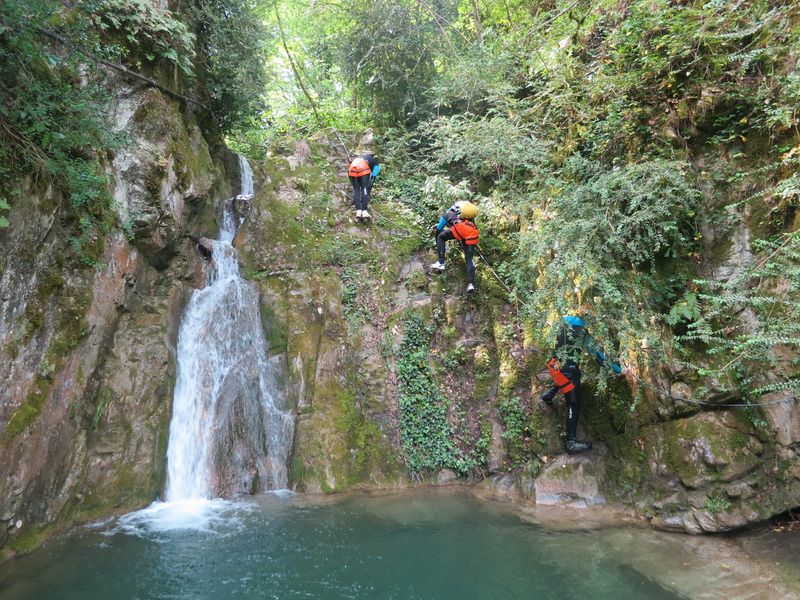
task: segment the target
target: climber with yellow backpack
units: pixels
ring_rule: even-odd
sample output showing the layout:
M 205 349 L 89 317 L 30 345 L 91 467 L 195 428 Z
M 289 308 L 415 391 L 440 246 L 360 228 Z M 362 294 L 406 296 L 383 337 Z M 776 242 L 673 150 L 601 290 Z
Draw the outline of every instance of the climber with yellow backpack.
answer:
M 468 279 L 467 292 L 471 293 L 475 291 L 474 281 L 475 269 L 473 258 L 479 238 L 479 233 L 474 221 L 478 213 L 478 207 L 467 201 L 461 201 L 456 203 L 446 211 L 432 231 L 436 237 L 438 261 L 430 265 L 431 270 L 441 272 L 445 271 L 445 262 L 446 240 L 456 240 L 460 242 L 465 255 L 467 279 Z

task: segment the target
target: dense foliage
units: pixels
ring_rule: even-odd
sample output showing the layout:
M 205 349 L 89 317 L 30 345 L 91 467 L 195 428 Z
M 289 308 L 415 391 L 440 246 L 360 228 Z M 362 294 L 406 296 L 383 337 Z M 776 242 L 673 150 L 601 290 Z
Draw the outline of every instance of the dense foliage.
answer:
M 417 314 L 411 313 L 406 317 L 404 338 L 399 350 L 397 369 L 400 391 L 400 413 L 402 442 L 406 463 L 413 472 L 449 468 L 464 475 L 477 466 L 475 459 L 461 451 L 453 440 L 453 430 L 447 419 L 447 404 L 441 396 L 435 381 L 430 363 L 429 348 L 432 331 Z
M 264 96 L 267 71 L 266 61 L 271 47 L 271 39 L 261 18 L 258 3 L 251 0 L 196 0 L 190 12 L 196 26 L 198 52 L 195 64 L 202 84 L 201 90 L 210 110 L 209 121 L 215 130 L 221 133 L 238 132 L 243 129 L 258 125 L 258 119 L 265 109 Z
M 61 205 L 60 217 L 72 233 L 70 241 L 81 259 L 91 264 L 101 251 L 103 232 L 115 222 L 109 209 L 108 185 L 103 165 L 106 155 L 122 141 L 111 133 L 109 122 L 111 100 L 103 84 L 108 67 L 121 64 L 160 80 L 162 68 L 173 67 L 176 71 L 164 87 L 178 88 L 177 92 L 209 98 L 210 110 L 204 115 L 216 134 L 229 132 L 261 113 L 266 74 L 263 42 L 267 35 L 253 6 L 246 3 L 199 1 L 193 15 L 201 25 L 197 39 L 187 21 L 147 0 L 84 0 L 67 4 L 54 0 L 10 0 L 0 4 L 0 202 L 0 227 L 9 225 L 5 212 L 20 200 L 19 175 L 32 174 L 35 183 L 55 186 L 55 195 L 69 200 Z M 197 70 L 195 44 L 205 58 Z M 199 70 L 198 86 L 194 83 Z
M 292 106 L 324 105 L 334 89 L 343 105 L 367 110 L 372 122 L 381 128 L 386 166 L 382 194 L 386 200 L 407 203 L 424 223 L 455 199 L 470 198 L 481 206 L 482 243 L 542 344 L 549 344 L 560 315 L 582 305 L 591 307 L 590 325 L 601 342 L 640 372 L 669 363 L 683 363 L 731 396 L 756 401 L 767 391 L 797 387 L 800 337 L 796 328 L 799 280 L 795 265 L 798 195 L 797 172 L 799 76 L 795 52 L 800 42 L 800 6 L 790 1 L 663 0 L 526 2 L 521 0 L 367 3 L 351 0 L 321 12 L 299 2 L 285 2 L 288 30 L 311 92 L 283 97 Z M 744 227 L 751 231 L 744 259 L 751 262 L 733 270 L 725 266 L 729 237 L 741 238 Z M 349 122 L 354 130 L 363 124 L 363 113 Z
M 0 183 L 24 171 L 57 185 L 71 201 L 66 219 L 75 225 L 73 242 L 89 262 L 98 250 L 92 246 L 109 222 L 103 157 L 115 144 L 104 119 L 107 101 L 96 77 L 101 61 L 118 61 L 156 76 L 171 71 L 169 81 L 210 109 L 203 121 L 215 134 L 235 136 L 238 149 L 264 156 L 276 136 L 376 127 L 383 166 L 380 199 L 404 204 L 416 217 L 410 228 L 432 221 L 452 201 L 467 198 L 480 205 L 481 249 L 491 259 L 535 344 L 548 348 L 561 315 L 580 306 L 589 308 L 590 327 L 611 356 L 622 357 L 639 374 L 682 367 L 727 397 L 757 401 L 766 393 L 798 387 L 800 275 L 797 268 L 800 197 L 798 107 L 800 103 L 800 5 L 790 0 L 484 0 L 314 1 L 192 0 L 181 19 L 146 0 L 6 0 L 0 7 Z M 405 453 L 412 470 L 449 466 L 464 473 L 471 467 L 453 443 L 428 362 L 425 324 L 409 319 L 400 365 Z M 12 185 L 0 185 L 0 227 L 16 199 Z M 508 431 L 521 421 L 521 408 L 512 403 L 502 408 Z M 637 402 L 614 403 L 627 412 Z

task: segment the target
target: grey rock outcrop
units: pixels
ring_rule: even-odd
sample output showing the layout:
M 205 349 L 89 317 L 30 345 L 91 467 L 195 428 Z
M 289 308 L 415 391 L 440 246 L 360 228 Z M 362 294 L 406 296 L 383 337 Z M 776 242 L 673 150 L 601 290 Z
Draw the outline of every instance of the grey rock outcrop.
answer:
M 161 490 L 174 370 L 174 346 L 181 309 L 195 280 L 195 262 L 200 259 L 186 233 L 215 234 L 212 198 L 230 191 L 220 159 L 212 159 L 208 145 L 191 118 L 178 103 L 151 89 L 131 88 L 117 80 L 118 105 L 114 125 L 130 139 L 106 164 L 115 210 L 123 231 L 111 232 L 96 244 L 103 249 L 92 269 L 72 258 L 56 215 L 59 199 L 51 188 L 43 190 L 23 180 L 27 202 L 11 208 L 12 227 L 0 239 L 0 299 L 0 346 L 9 358 L 0 362 L 0 445 L 0 545 L 27 536 L 68 521 L 138 507 L 152 501 Z

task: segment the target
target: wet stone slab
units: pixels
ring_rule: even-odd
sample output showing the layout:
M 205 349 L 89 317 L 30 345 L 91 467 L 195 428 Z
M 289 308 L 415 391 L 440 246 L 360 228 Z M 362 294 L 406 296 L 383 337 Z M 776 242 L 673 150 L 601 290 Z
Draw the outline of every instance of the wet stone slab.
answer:
M 560 455 L 552 462 L 546 466 L 536 478 L 534 484 L 535 504 L 547 506 L 561 506 L 573 508 L 584 508 L 595 505 L 607 503 L 606 498 L 599 492 L 599 480 L 604 470 L 605 447 L 599 446 L 589 452 L 571 456 L 566 454 Z

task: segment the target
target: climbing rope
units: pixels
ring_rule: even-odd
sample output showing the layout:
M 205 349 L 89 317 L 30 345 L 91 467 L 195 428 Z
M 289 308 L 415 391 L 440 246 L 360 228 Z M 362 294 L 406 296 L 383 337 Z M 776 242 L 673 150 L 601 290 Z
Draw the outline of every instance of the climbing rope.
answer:
M 481 251 L 479 246 L 476 244 L 476 250 L 478 254 L 494 277 L 506 290 L 510 296 L 514 296 L 516 301 L 521 303 L 516 297 L 512 289 L 508 286 L 494 269 L 491 264 L 485 257 Z
M 793 395 L 779 400 L 751 403 L 715 403 L 701 400 L 697 400 L 675 396 L 658 388 L 654 385 L 644 381 L 629 369 L 628 374 L 642 387 L 651 388 L 661 398 L 667 398 L 677 402 L 681 402 L 694 405 L 721 408 L 756 408 L 766 406 L 785 404 L 797 400 L 797 397 Z

